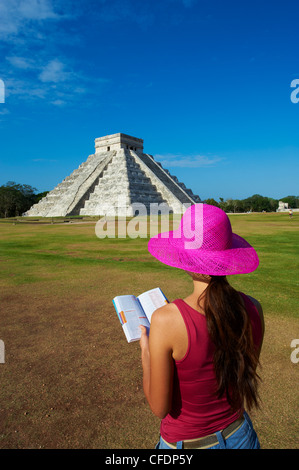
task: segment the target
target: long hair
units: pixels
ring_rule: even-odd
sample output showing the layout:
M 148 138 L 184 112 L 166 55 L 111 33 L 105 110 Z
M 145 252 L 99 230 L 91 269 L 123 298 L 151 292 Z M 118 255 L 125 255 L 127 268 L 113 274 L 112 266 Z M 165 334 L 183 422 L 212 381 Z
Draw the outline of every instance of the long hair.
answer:
M 217 395 L 219 399 L 225 395 L 232 409 L 236 411 L 246 403 L 248 411 L 254 406 L 259 407 L 258 384 L 260 379 L 256 371 L 259 361 L 259 354 L 258 347 L 254 344 L 250 319 L 240 295 L 228 282 L 225 276 L 202 276 L 209 279 L 208 286 L 198 301 L 198 305 L 204 300 L 204 308 L 209 336 L 215 347 L 213 362 L 218 386 Z

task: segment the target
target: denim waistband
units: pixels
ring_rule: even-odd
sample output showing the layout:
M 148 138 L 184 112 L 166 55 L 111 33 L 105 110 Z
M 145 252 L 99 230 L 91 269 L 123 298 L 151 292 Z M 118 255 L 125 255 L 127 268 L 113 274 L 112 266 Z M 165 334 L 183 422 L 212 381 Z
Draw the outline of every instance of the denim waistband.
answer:
M 242 416 L 236 420 L 225 428 L 224 429 L 210 435 L 195 439 L 187 440 L 180 441 L 171 443 L 167 442 L 161 435 L 161 437 L 166 444 L 171 448 L 178 449 L 176 448 L 191 449 L 197 449 L 202 448 L 209 447 L 219 444 L 221 439 L 226 439 L 231 436 L 241 427 L 245 420 L 244 416 Z

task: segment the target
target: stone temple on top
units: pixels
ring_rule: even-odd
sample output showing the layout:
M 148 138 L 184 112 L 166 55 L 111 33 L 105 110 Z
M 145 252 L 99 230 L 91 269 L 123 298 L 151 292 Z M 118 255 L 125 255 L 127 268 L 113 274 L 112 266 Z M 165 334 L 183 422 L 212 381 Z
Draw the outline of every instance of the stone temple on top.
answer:
M 154 203 L 168 208 L 173 213 L 183 213 L 186 206 L 200 202 L 200 198 L 196 195 L 174 176 L 150 155 L 144 153 L 142 139 L 118 133 L 95 139 L 95 153 L 91 155 L 76 169 L 42 199 L 23 215 L 27 216 L 48 217 L 79 215 L 99 216 L 104 215 L 132 216 L 136 213 L 135 209 L 142 204 L 150 214 L 150 205 Z

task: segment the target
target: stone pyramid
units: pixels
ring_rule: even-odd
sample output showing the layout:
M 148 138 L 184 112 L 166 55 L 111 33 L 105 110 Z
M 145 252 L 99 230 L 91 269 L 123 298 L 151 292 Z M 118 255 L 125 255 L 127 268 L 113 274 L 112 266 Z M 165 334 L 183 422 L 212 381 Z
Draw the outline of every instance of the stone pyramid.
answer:
M 73 215 L 108 215 L 131 216 L 135 214 L 135 209 L 142 204 L 149 213 L 152 202 L 168 208 L 174 213 L 183 213 L 186 205 L 200 202 L 200 197 L 195 195 L 165 169 L 151 155 L 143 153 L 143 140 L 119 133 L 95 139 L 95 154 L 89 156 L 86 161 L 82 164 L 28 211 L 23 215 L 28 216 L 49 217 Z

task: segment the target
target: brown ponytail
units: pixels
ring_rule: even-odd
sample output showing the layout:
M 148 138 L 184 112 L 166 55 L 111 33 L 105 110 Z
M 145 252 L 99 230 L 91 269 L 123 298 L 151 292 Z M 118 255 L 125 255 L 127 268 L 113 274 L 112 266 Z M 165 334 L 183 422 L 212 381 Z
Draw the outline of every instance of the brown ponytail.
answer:
M 210 281 L 204 293 L 204 307 L 209 335 L 212 341 L 215 345 L 214 360 L 214 365 L 218 387 L 217 393 L 219 398 L 226 394 L 227 399 L 233 410 L 238 410 L 245 402 L 249 411 L 254 406 L 258 407 L 258 394 L 257 392 L 259 377 L 255 371 L 259 362 L 259 355 L 258 350 L 253 341 L 251 325 L 250 319 L 243 303 L 240 295 L 228 282 L 225 276 L 211 276 Z M 199 304 L 203 296 L 198 299 Z

